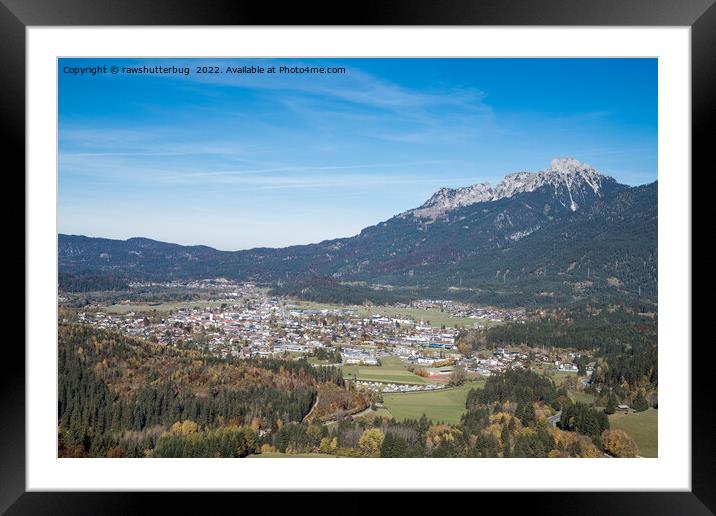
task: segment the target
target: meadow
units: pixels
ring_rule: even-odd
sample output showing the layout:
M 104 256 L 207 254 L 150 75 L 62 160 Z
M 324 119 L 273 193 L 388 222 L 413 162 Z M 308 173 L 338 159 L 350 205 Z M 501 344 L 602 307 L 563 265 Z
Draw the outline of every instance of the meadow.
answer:
M 431 383 L 430 381 L 407 370 L 405 363 L 399 358 L 395 356 L 381 357 L 381 366 L 345 365 L 342 366 L 343 374 L 344 378 L 371 381 L 391 383 L 420 384 Z
M 418 419 L 424 414 L 435 423 L 440 421 L 453 424 L 458 423 L 462 415 L 466 410 L 466 401 L 468 393 L 471 389 L 484 387 L 485 380 L 474 381 L 455 388 L 447 388 L 435 391 L 431 391 L 407 393 L 389 393 L 383 395 L 384 406 L 396 420 L 413 419 Z
M 444 325 L 446 327 L 473 327 L 476 322 L 486 325 L 497 324 L 493 322 L 465 317 L 452 316 L 448 313 L 435 309 L 424 309 L 408 307 L 407 308 L 387 306 L 338 305 L 292 300 L 291 304 L 303 309 L 323 310 L 340 309 L 352 309 L 357 310 L 358 314 L 363 317 L 368 317 L 374 315 L 379 315 L 387 317 L 410 319 L 418 322 L 422 320 L 427 322 L 434 327 L 440 327 Z
M 593 405 L 596 398 L 592 395 L 587 393 L 571 390 L 569 390 L 568 393 L 569 397 L 571 398 L 573 402 L 580 402 L 589 405 Z
M 640 455 L 644 457 L 658 457 L 658 409 L 649 408 L 648 410 L 641 412 L 617 413 L 609 416 L 610 427 L 613 429 L 622 429 L 628 433 L 635 441 L 639 449 Z

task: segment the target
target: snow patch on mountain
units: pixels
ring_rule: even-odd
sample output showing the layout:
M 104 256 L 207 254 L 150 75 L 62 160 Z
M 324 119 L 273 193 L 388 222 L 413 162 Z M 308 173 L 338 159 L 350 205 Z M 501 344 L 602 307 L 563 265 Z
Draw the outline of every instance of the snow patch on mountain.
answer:
M 535 226 L 537 227 L 532 227 L 528 229 L 522 231 L 518 231 L 507 236 L 510 240 L 517 241 L 527 236 L 540 229 L 539 225 Z
M 494 187 L 487 183 L 480 183 L 470 186 L 456 189 L 442 188 L 430 197 L 427 202 L 418 208 L 404 212 L 401 216 L 411 215 L 421 218 L 434 219 L 453 209 L 478 203 L 508 198 L 520 193 L 531 192 L 545 186 L 552 186 L 559 201 L 563 206 L 568 207 L 561 199 L 560 191 L 565 189 L 569 200 L 569 209 L 575 211 L 580 207 L 574 198 L 573 191 L 582 194 L 588 190 L 601 197 L 601 190 L 604 182 L 615 182 L 613 178 L 601 174 L 592 167 L 573 158 L 556 158 L 551 161 L 549 168 L 539 172 L 518 172 L 509 174 Z

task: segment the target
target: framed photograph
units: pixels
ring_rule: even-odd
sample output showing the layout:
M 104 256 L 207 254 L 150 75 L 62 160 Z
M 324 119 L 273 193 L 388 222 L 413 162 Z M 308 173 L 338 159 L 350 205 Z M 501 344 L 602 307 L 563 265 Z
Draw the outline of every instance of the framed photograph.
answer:
M 10 132 L 6 142 L 24 170 L 26 208 L 25 348 L 11 350 L 2 390 L 4 404 L 0 508 L 9 514 L 62 513 L 132 512 L 143 506 L 137 491 L 406 491 L 531 492 L 516 499 L 538 512 L 712 514 L 715 504 L 708 350 L 692 345 L 691 243 L 692 169 L 705 164 L 707 128 L 713 129 L 716 52 L 716 9 L 711 2 L 526 2 L 382 3 L 348 21 L 328 12 L 268 12 L 252 6 L 119 2 L 103 9 L 88 2 L 4 2 L 0 10 L 4 87 L 2 107 Z M 181 511 L 204 504 L 181 497 Z

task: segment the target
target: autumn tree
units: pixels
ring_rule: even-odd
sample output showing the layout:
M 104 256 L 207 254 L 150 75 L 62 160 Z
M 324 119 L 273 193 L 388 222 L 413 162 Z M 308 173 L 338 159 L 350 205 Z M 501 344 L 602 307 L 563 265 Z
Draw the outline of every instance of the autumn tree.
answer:
M 466 339 L 462 340 L 460 340 L 457 345 L 458 351 L 464 355 L 467 355 L 471 353 L 473 349 L 471 343 Z
M 384 433 L 378 428 L 371 428 L 364 431 L 359 439 L 358 446 L 361 451 L 367 456 L 378 456 L 384 439 Z
M 602 443 L 605 451 L 609 454 L 615 457 L 627 458 L 638 457 L 639 455 L 639 451 L 637 446 L 633 439 L 622 429 L 615 429 L 611 430 L 607 430 L 602 433 Z
M 449 385 L 454 386 L 459 386 L 465 383 L 467 376 L 466 369 L 462 366 L 457 366 L 450 375 L 449 380 Z
M 184 420 L 186 421 L 177 422 L 173 424 L 170 430 L 172 433 L 180 435 L 187 435 L 196 432 L 198 429 L 198 425 L 194 421 L 188 420 Z

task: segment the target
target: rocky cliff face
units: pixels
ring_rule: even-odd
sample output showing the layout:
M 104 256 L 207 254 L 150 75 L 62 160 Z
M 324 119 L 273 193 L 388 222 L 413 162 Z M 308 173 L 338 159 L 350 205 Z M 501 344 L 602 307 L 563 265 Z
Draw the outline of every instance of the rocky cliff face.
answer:
M 437 191 L 428 201 L 418 208 L 406 212 L 401 215 L 412 215 L 416 217 L 435 219 L 454 209 L 482 202 L 486 202 L 509 198 L 521 193 L 532 192 L 541 188 L 551 188 L 555 199 L 563 206 L 575 211 L 581 206 L 601 197 L 605 188 L 609 189 L 618 184 L 613 178 L 601 174 L 592 167 L 573 158 L 557 158 L 552 160 L 549 168 L 539 172 L 517 172 L 508 175 L 494 187 L 487 183 L 481 183 L 457 189 L 443 188 Z

